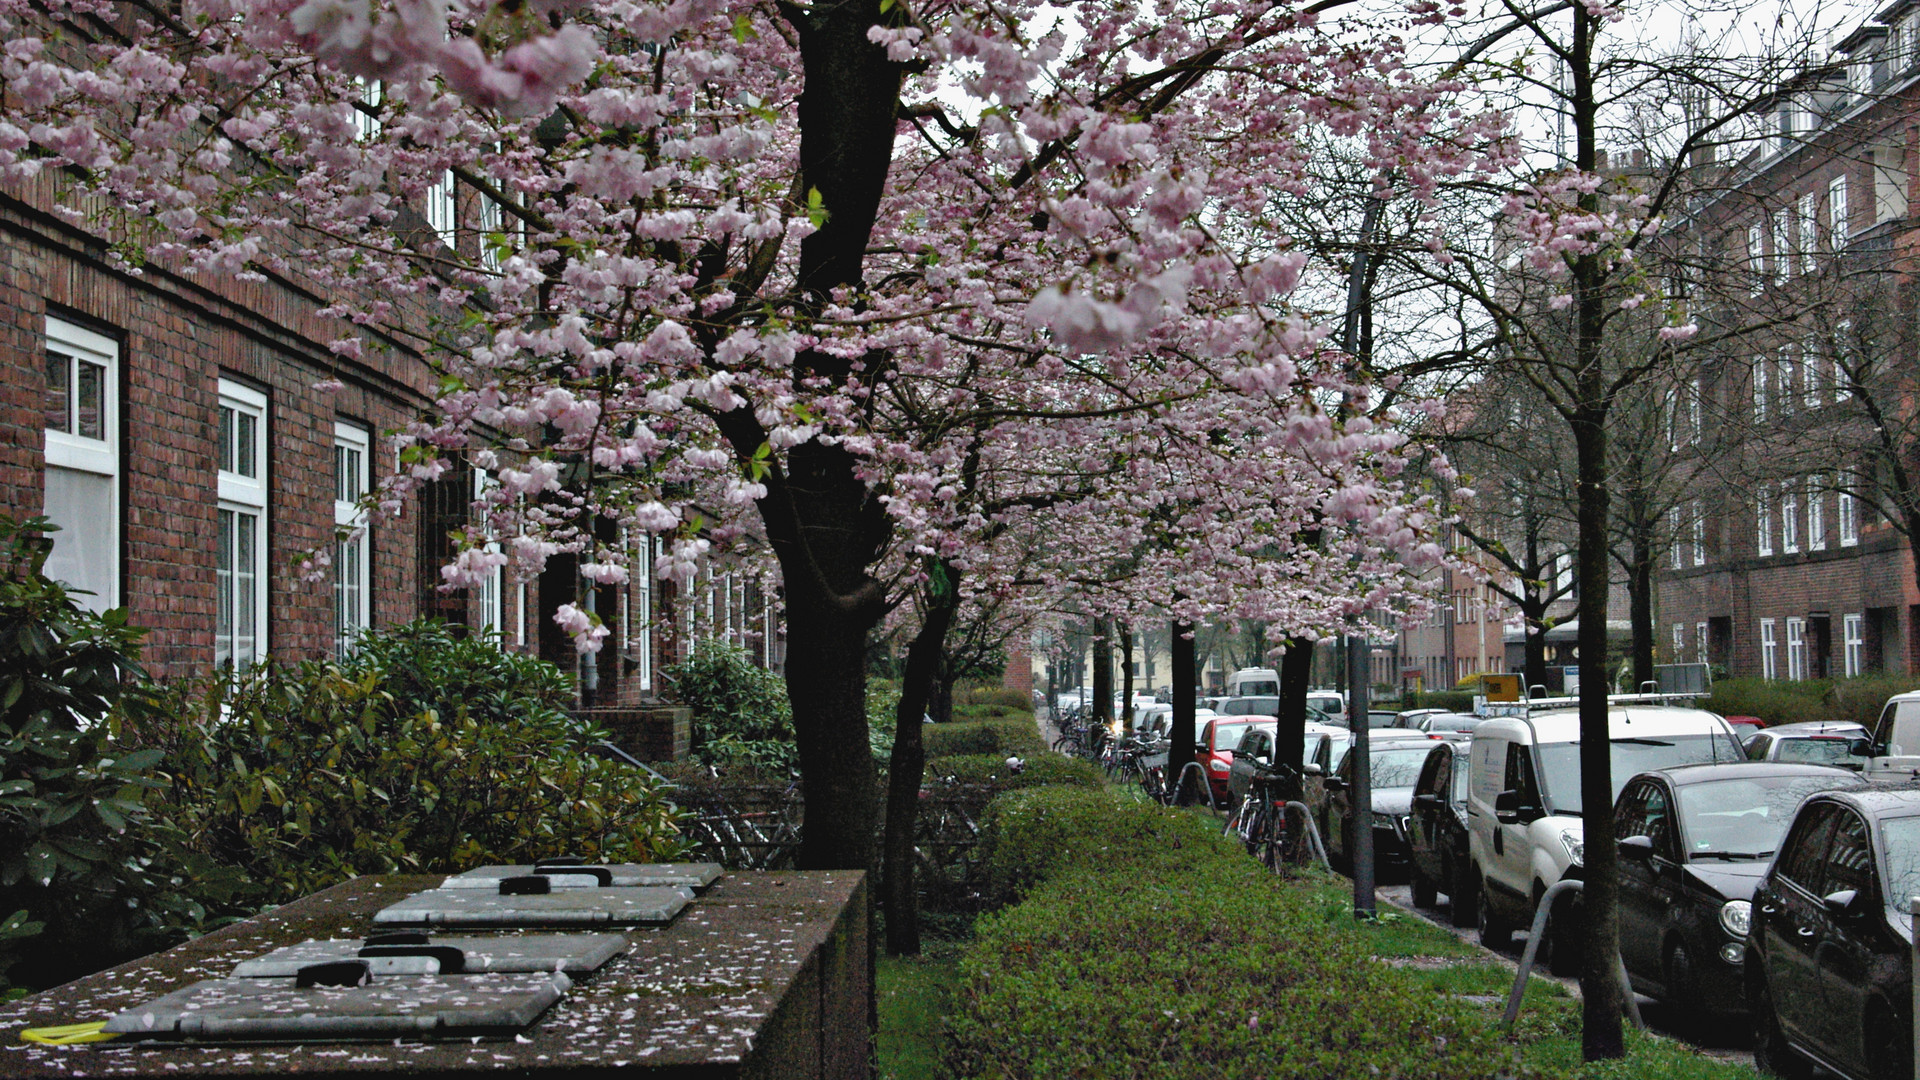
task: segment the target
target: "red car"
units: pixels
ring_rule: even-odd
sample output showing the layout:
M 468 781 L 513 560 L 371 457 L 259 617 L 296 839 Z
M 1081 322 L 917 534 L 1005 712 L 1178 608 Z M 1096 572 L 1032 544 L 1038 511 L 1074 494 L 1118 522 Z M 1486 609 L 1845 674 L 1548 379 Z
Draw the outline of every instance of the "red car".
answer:
M 1195 758 L 1205 773 L 1212 789 L 1216 805 L 1226 805 L 1230 799 L 1229 776 L 1233 760 L 1233 749 L 1248 730 L 1257 725 L 1272 731 L 1278 722 L 1275 717 L 1256 715 L 1206 717 L 1197 732 Z

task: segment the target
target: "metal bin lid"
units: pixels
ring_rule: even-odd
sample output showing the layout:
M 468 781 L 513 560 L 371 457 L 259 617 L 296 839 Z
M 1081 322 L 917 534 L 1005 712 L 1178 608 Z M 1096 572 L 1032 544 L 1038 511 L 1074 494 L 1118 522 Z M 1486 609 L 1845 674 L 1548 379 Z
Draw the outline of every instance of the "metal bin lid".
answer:
M 105 1032 L 156 1039 L 216 1042 L 367 1041 L 513 1036 L 529 1026 L 564 994 L 571 981 L 561 973 L 372 977 L 361 966 L 358 984 L 343 985 L 354 977 L 313 986 L 307 977 L 206 979 L 111 1018 Z M 337 970 L 348 965 L 314 965 Z
M 291 977 L 312 964 L 358 959 L 366 960 L 373 976 L 547 972 L 564 971 L 577 977 L 596 970 L 629 946 L 626 937 L 616 934 L 557 934 L 487 937 L 432 937 L 420 932 L 392 932 L 373 935 L 364 941 L 348 939 L 312 940 L 280 948 L 269 954 L 239 963 L 232 973 L 237 978 Z
M 552 888 L 573 887 L 618 887 L 685 886 L 702 892 L 723 874 L 723 866 L 715 863 L 600 864 L 554 861 L 531 864 L 482 866 L 447 878 L 440 887 L 445 889 L 466 888 L 493 889 L 501 878 L 538 875 L 550 877 Z
M 417 893 L 378 912 L 372 921 L 378 926 L 513 927 L 663 925 L 671 922 L 693 897 L 692 890 L 684 887 L 578 888 L 547 889 L 547 878 L 536 877 L 501 878 L 499 891 L 485 891 L 479 888 L 433 889 Z M 529 890 L 515 885 L 536 885 Z

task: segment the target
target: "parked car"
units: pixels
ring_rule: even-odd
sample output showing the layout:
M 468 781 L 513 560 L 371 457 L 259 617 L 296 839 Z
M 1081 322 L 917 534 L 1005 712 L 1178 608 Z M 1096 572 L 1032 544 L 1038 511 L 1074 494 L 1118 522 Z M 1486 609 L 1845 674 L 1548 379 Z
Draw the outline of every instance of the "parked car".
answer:
M 1753 1015 L 1755 1059 L 1761 1070 L 1781 1076 L 1806 1076 L 1811 1061 L 1852 1080 L 1913 1076 L 1911 917 L 1905 910 L 1908 898 L 1920 893 L 1920 784 L 1910 783 L 1822 793 L 1802 803 L 1773 862 L 1755 889 L 1743 963 L 1747 1002 Z
M 1398 713 L 1391 710 L 1369 710 L 1368 715 L 1369 728 L 1380 729 L 1394 727 L 1398 719 Z
M 1345 693 L 1331 690 L 1310 690 L 1307 694 L 1307 702 L 1309 709 L 1323 714 L 1329 718 L 1326 722 L 1345 725 L 1347 714 L 1347 702 Z
M 1738 736 L 1744 739 L 1754 733 L 1765 729 L 1766 725 L 1764 721 L 1757 717 L 1741 715 L 1730 715 L 1725 718 Z
M 1471 734 L 1486 718 L 1470 714 L 1440 712 L 1427 715 L 1420 719 L 1414 729 L 1422 732 L 1433 738 L 1467 740 Z
M 1920 779 L 1920 692 L 1908 692 L 1894 695 L 1886 702 L 1871 734 L 1870 758 L 1864 770 L 1869 779 L 1894 780 Z
M 1822 721 L 1786 724 L 1763 730 L 1746 737 L 1745 748 L 1748 758 L 1754 761 L 1779 761 L 1829 765 L 1862 771 L 1871 755 L 1867 729 L 1861 725 L 1847 722 Z
M 1325 779 L 1326 799 L 1321 815 L 1321 826 L 1331 859 L 1337 867 L 1351 868 L 1357 839 L 1354 832 L 1364 824 L 1372 829 L 1375 878 L 1379 881 L 1396 881 L 1406 876 L 1410 861 L 1407 826 L 1414 785 L 1430 749 L 1426 742 L 1408 739 L 1388 739 L 1370 744 L 1367 759 L 1371 762 L 1369 812 L 1362 816 L 1353 800 L 1352 777 L 1355 755 L 1347 754 L 1334 775 Z
M 1302 799 L 1324 831 L 1328 798 L 1327 779 L 1335 775 L 1343 763 L 1352 744 L 1353 736 L 1351 730 L 1334 725 L 1323 725 L 1324 737 L 1317 743 L 1310 737 L 1310 755 L 1303 766 Z M 1422 733 L 1400 729 L 1381 729 L 1369 731 L 1370 746 L 1405 740 L 1424 740 Z
M 1585 801 L 1580 775 L 1579 715 L 1576 709 L 1555 708 L 1522 716 L 1492 718 L 1475 728 L 1470 745 L 1468 812 L 1476 919 L 1483 943 L 1496 949 L 1509 945 L 1514 930 L 1529 923 L 1545 890 L 1566 876 L 1583 874 L 1584 840 L 1580 815 Z M 1744 761 L 1744 752 L 1721 717 L 1701 709 L 1618 704 L 1609 710 L 1613 788 L 1591 796 L 1613 800 L 1629 778 L 1643 771 L 1691 763 Z M 1570 897 L 1553 914 L 1546 946 L 1553 970 L 1565 974 L 1577 970 L 1577 908 Z
M 1230 695 L 1241 696 L 1277 695 L 1279 691 L 1279 674 L 1274 668 L 1244 668 L 1234 672 L 1227 680 L 1227 691 Z
M 1436 708 L 1418 708 L 1398 712 L 1396 723 L 1392 726 L 1413 729 L 1418 728 L 1420 720 L 1427 716 L 1445 712 L 1448 710 Z
M 1417 906 L 1433 906 L 1440 892 L 1449 896 L 1452 921 L 1457 926 L 1469 925 L 1474 919 L 1466 808 L 1468 772 L 1467 746 L 1464 741 L 1446 740 L 1430 748 L 1414 786 L 1409 810 L 1408 839 L 1411 863 L 1410 872 L 1413 900 Z
M 1696 1030 L 1744 1012 L 1744 951 L 1753 893 L 1802 800 L 1821 791 L 1864 787 L 1867 782 L 1855 773 L 1817 764 L 1745 763 L 1688 765 L 1642 773 L 1629 780 L 1616 803 L 1621 956 L 1635 990 L 1663 1000 L 1686 1027 Z
M 1233 751 L 1228 773 L 1229 801 L 1237 804 L 1250 788 L 1256 761 L 1263 759 L 1270 764 L 1273 753 L 1275 722 L 1267 717 L 1251 724 Z M 1302 750 L 1303 783 L 1311 781 L 1320 762 L 1325 760 L 1333 739 L 1348 737 L 1346 729 L 1327 725 L 1308 723 L 1305 728 Z
M 1270 695 L 1242 696 L 1226 698 L 1218 708 L 1219 714 L 1233 716 L 1255 715 L 1271 717 L 1277 715 L 1279 707 L 1279 697 Z

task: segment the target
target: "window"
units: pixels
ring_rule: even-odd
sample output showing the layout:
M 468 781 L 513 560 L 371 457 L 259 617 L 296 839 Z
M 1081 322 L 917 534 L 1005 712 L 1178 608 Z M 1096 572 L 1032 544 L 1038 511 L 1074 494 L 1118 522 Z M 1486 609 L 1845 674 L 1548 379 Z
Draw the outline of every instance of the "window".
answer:
M 1800 273 L 1813 273 L 1816 268 L 1814 255 L 1817 249 L 1817 193 L 1810 191 L 1800 196 L 1797 203 L 1797 250 L 1799 255 Z
M 1817 551 L 1826 549 L 1826 533 L 1824 517 L 1824 494 L 1822 490 L 1820 477 L 1812 476 L 1807 479 L 1806 502 L 1807 524 L 1807 547 L 1809 551 Z
M 1751 294 L 1758 294 L 1761 289 L 1766 268 L 1763 244 L 1763 228 L 1758 222 L 1748 227 L 1746 240 L 1749 277 L 1749 290 Z
M 1875 198 L 1875 223 L 1907 217 L 1907 179 L 1903 146 L 1895 141 L 1872 148 Z
M 1670 569 L 1678 570 L 1683 568 L 1684 544 L 1682 533 L 1682 511 L 1678 506 L 1668 511 L 1668 522 L 1670 537 Z
M 1763 490 L 1757 509 L 1757 554 L 1761 556 L 1769 556 L 1773 554 L 1772 522 L 1772 508 L 1771 501 Z
M 1855 497 L 1850 491 L 1842 490 L 1836 493 L 1836 514 L 1839 543 L 1842 547 L 1855 546 L 1858 542 L 1858 513 Z
M 1836 252 L 1845 246 L 1849 238 L 1848 194 L 1847 178 L 1843 175 L 1832 178 L 1828 186 L 1828 197 L 1829 245 Z
M 1811 341 L 1800 346 L 1801 401 L 1806 409 L 1819 408 L 1826 401 L 1825 381 L 1830 381 L 1830 375 L 1823 376 L 1822 369 L 1830 367 L 1830 360 L 1821 355 L 1822 351 Z
M 457 207 L 457 192 L 454 177 L 451 171 L 446 171 L 424 191 L 422 212 L 428 224 L 438 234 L 440 241 L 452 249 L 456 243 Z
M 1783 484 L 1781 490 L 1781 518 L 1780 527 L 1783 553 L 1795 553 L 1799 551 L 1798 525 L 1799 521 L 1799 505 L 1797 492 L 1791 485 Z
M 488 635 L 486 639 L 497 646 L 504 644 L 506 627 L 505 606 L 505 578 L 503 566 L 494 566 L 479 583 L 474 593 L 477 606 L 477 624 L 481 631 Z M 471 499 L 475 505 L 480 505 L 497 483 L 488 470 L 476 468 L 472 470 L 473 484 Z M 487 539 L 482 549 L 491 555 L 501 552 L 498 541 L 484 510 L 480 525 L 481 533 Z
M 1695 626 L 1696 648 L 1695 662 L 1710 663 L 1708 623 L 1699 621 Z
M 1764 357 L 1755 357 L 1753 364 L 1753 389 L 1754 415 L 1756 420 L 1763 421 L 1768 419 L 1769 369 Z
M 1847 677 L 1855 677 L 1864 673 L 1864 619 L 1862 614 L 1845 614 L 1843 618 L 1843 674 Z
M 1781 346 L 1776 353 L 1777 373 L 1774 384 L 1776 411 L 1782 417 L 1792 413 L 1796 388 L 1797 365 L 1791 346 Z
M 1833 337 L 1833 348 L 1830 379 L 1834 403 L 1845 404 L 1850 397 L 1851 371 L 1853 367 L 1851 349 L 1852 345 L 1850 320 L 1843 320 L 1836 324 Z
M 46 324 L 46 365 L 44 513 L 61 530 L 53 534 L 53 545 L 44 567 L 46 575 L 73 587 L 77 604 L 100 613 L 120 605 L 119 418 L 119 356 L 117 343 L 104 336 L 49 317 Z
M 1703 566 L 1706 562 L 1705 539 L 1705 523 L 1700 500 L 1693 500 L 1690 505 L 1691 523 L 1691 539 L 1693 566 Z
M 1672 627 L 1672 650 L 1670 662 L 1675 664 L 1684 662 L 1684 653 L 1687 636 L 1685 623 L 1675 623 Z
M 1696 446 L 1700 442 L 1702 434 L 1702 420 L 1704 393 L 1702 381 L 1697 377 L 1692 383 L 1686 398 L 1687 424 L 1688 441 Z
M 1774 212 L 1771 217 L 1771 248 L 1772 260 L 1771 269 L 1776 283 L 1787 280 L 1794 261 L 1791 254 L 1790 243 L 1790 215 L 1788 209 L 1782 208 Z
M 356 77 L 355 82 L 360 90 L 360 102 L 355 117 L 360 141 L 371 141 L 381 134 L 384 124 L 380 117 L 380 111 L 384 102 L 384 83 L 378 80 L 369 80 L 363 77 Z
M 628 597 L 630 620 L 627 630 L 627 655 L 632 658 L 635 668 L 632 674 L 641 689 L 653 689 L 653 619 L 654 615 L 653 592 L 655 538 L 643 533 L 633 546 Z
M 334 434 L 335 488 L 334 512 L 336 539 L 334 555 L 335 654 L 345 656 L 370 624 L 370 541 L 366 515 L 359 503 L 370 487 L 370 436 L 366 429 L 336 421 Z
M 218 516 L 216 568 L 215 666 L 244 670 L 265 659 L 266 645 L 267 488 L 266 483 L 266 398 L 260 392 L 224 379 L 219 382 L 219 427 Z
M 1805 619 L 1797 617 L 1791 617 L 1786 620 L 1787 654 L 1788 668 L 1787 679 L 1798 681 L 1807 679 L 1807 650 L 1805 636 Z
M 1777 679 L 1775 625 L 1775 619 L 1761 619 L 1760 626 L 1761 674 L 1764 679 Z

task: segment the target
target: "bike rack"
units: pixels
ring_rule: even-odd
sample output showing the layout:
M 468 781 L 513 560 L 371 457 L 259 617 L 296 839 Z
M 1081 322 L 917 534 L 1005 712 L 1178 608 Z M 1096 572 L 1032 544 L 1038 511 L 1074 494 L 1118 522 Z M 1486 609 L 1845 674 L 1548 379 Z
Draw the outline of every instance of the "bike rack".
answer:
M 1205 794 L 1210 811 L 1218 812 L 1226 808 L 1217 801 L 1210 783 L 1203 769 L 1197 761 L 1190 761 L 1184 765 L 1177 778 L 1173 789 L 1176 797 L 1186 784 L 1189 773 L 1199 773 L 1196 783 L 1199 790 Z
M 1551 916 L 1554 898 L 1565 892 L 1577 892 L 1583 890 L 1583 882 L 1575 879 L 1563 879 L 1547 889 L 1538 902 L 1531 929 L 1501 1023 L 1502 1032 L 1510 1032 L 1518 1016 L 1524 991 Z M 1616 973 L 1627 1013 L 1636 1028 L 1645 1032 L 1646 1025 L 1641 1015 L 1622 960 L 1616 952 Z
M 1318 858 L 1323 868 L 1331 872 L 1330 860 L 1322 838 L 1308 806 L 1303 802 L 1295 800 L 1284 803 L 1283 814 L 1298 809 L 1301 819 L 1305 824 L 1304 834 L 1310 841 L 1310 849 Z

